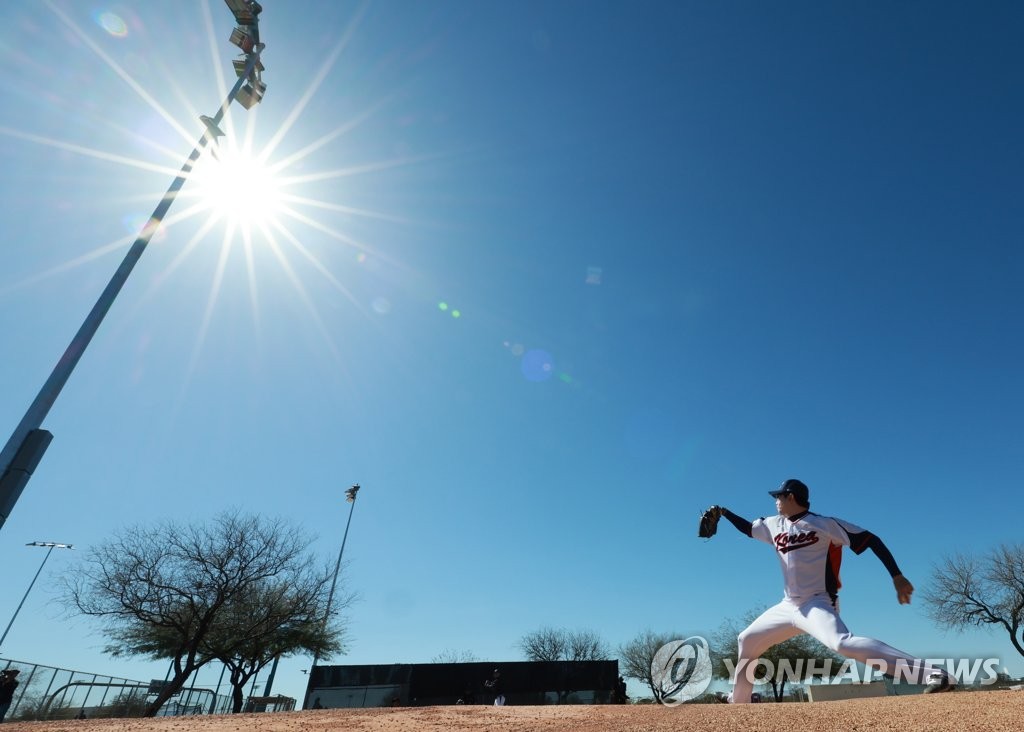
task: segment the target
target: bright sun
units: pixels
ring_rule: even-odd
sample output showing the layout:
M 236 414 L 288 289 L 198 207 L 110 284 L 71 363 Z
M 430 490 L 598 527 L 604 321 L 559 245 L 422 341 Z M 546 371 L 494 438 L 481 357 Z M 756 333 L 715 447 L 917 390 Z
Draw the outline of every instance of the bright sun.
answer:
M 205 155 L 201 165 L 196 167 L 195 176 L 199 199 L 205 202 L 212 214 L 240 227 L 249 228 L 272 223 L 280 212 L 282 201 L 280 188 L 271 170 L 254 155 L 221 147 L 217 152 L 216 158 L 212 155 Z

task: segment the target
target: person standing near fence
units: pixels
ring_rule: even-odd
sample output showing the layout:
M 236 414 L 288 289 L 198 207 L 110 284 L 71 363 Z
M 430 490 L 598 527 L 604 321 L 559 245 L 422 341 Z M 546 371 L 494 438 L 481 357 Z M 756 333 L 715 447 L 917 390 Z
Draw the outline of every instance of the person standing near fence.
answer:
M 495 695 L 494 706 L 505 706 L 505 697 L 503 693 L 503 688 L 500 670 L 496 668 L 493 673 L 492 678 L 484 682 L 486 688 Z
M 12 703 L 15 691 L 19 683 L 17 677 L 19 673 L 19 669 L 6 669 L 0 673 L 0 721 L 2 723 Z

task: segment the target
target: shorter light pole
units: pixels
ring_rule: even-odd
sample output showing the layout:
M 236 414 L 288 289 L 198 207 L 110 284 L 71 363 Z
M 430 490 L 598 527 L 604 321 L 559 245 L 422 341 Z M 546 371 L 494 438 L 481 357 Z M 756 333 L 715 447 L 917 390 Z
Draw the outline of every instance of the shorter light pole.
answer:
M 324 617 L 324 627 L 326 628 L 329 619 L 338 576 L 340 571 L 342 558 L 353 513 L 357 494 L 360 489 L 358 482 L 345 491 L 346 499 L 351 505 L 343 537 L 334 572 Z M 314 679 L 314 673 L 320 656 L 315 652 L 311 669 L 309 673 L 309 680 L 307 688 L 307 697 L 303 708 L 308 708 L 308 699 Z
M 69 549 L 73 549 L 72 545 L 53 542 L 33 542 L 26 544 L 26 546 L 47 547 L 48 550 L 29 586 L 0 639 L 0 648 L 7 636 L 24 603 L 27 598 L 54 548 Z
M 340 549 L 334 572 L 326 609 L 325 620 L 329 617 L 341 564 L 343 554 L 351 521 L 357 494 L 360 489 L 360 484 L 355 484 L 346 491 L 346 501 L 351 504 L 348 518 L 343 536 L 343 540 Z

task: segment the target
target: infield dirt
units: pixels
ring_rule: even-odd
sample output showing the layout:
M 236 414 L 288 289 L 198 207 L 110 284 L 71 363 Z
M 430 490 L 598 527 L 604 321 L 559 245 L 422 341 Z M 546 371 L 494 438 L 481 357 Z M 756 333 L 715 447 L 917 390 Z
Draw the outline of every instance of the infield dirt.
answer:
M 901 732 L 1024 730 L 1024 692 L 994 691 L 879 698 L 819 703 L 745 705 L 686 705 L 673 708 L 647 705 L 502 707 L 467 706 L 301 711 L 283 713 L 149 719 L 95 720 L 4 723 L 4 732 L 78 731 L 87 732 L 330 732 L 400 732 L 448 730 L 474 732 L 487 730 L 517 732 L 657 732 L 673 730 L 724 732 L 798 732 L 831 731 L 840 732 L 886 730 Z

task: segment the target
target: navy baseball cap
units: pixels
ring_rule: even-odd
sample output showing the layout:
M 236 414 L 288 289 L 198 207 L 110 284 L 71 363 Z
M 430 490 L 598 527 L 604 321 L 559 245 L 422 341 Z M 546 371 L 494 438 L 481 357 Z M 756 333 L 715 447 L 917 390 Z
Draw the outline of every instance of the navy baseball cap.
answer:
M 786 494 L 791 494 L 796 498 L 797 502 L 804 506 L 808 505 L 809 497 L 809 489 L 804 483 L 796 479 L 787 479 L 779 488 L 773 491 L 769 491 L 770 496 L 777 497 Z

